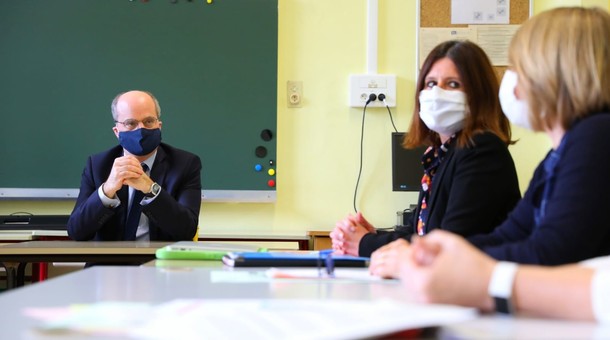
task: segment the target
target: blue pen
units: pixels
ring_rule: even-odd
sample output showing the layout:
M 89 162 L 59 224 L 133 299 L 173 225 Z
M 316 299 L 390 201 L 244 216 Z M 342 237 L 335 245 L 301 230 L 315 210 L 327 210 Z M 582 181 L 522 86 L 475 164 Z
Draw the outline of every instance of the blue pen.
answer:
M 318 263 L 318 267 L 320 270 L 322 266 L 321 262 L 321 259 L 324 258 L 326 274 L 330 277 L 334 277 L 334 262 L 332 257 L 333 249 L 327 249 L 323 250 L 320 250 L 319 253 Z

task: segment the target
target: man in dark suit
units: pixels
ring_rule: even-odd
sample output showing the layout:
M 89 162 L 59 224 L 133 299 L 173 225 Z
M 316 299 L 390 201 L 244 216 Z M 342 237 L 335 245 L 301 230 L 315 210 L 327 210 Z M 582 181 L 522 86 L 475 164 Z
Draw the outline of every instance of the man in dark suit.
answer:
M 103 241 L 132 240 L 169 241 L 190 240 L 196 235 L 201 202 L 200 159 L 197 155 L 170 146 L 161 142 L 161 133 L 160 108 L 157 100 L 151 93 L 140 91 L 129 91 L 116 96 L 112 103 L 112 113 L 115 124 L 113 130 L 119 141 L 120 145 L 103 152 L 90 156 L 83 172 L 79 195 L 68 223 L 68 234 L 72 239 L 80 241 L 90 240 Z

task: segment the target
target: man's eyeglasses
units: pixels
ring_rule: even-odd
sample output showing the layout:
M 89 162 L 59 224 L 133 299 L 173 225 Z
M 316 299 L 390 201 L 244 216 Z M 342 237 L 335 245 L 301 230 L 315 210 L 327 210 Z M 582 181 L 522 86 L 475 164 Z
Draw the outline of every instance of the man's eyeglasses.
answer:
M 328 249 L 326 250 L 320 250 L 319 253 L 317 264 L 318 269 L 318 273 L 320 277 L 334 277 L 334 261 L 332 257 L 333 249 Z
M 122 122 L 117 121 L 113 121 L 118 124 L 122 124 L 127 130 L 133 130 L 137 128 L 139 126 L 140 122 L 144 125 L 145 128 L 151 128 L 155 127 L 155 125 L 159 120 L 158 118 L 154 117 L 148 117 L 140 121 L 135 119 L 127 119 Z

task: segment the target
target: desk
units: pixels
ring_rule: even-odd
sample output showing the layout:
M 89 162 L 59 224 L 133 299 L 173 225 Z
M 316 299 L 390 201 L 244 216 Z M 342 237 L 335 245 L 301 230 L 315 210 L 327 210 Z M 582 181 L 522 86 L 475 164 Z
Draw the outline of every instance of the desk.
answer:
M 301 280 L 240 283 L 214 282 L 214 274 L 229 272 L 256 272 L 266 269 L 230 268 L 208 262 L 201 264 L 213 267 L 202 267 L 193 262 L 188 266 L 180 266 L 176 260 L 176 266 L 166 262 L 162 267 L 145 266 L 137 267 L 93 267 L 33 285 L 0 294 L 0 306 L 10 306 L 12 312 L 3 314 L 0 323 L 2 338 L 11 339 L 33 338 L 44 339 L 54 339 L 58 337 L 39 338 L 34 335 L 32 329 L 41 324 L 36 320 L 25 316 L 21 313 L 25 307 L 65 307 L 71 304 L 91 304 L 105 301 L 162 303 L 178 299 L 200 299 L 212 301 L 219 299 L 261 299 L 282 300 L 288 303 L 305 299 L 320 301 L 360 301 L 371 302 L 387 299 L 408 302 L 409 298 L 400 284 L 379 282 L 351 282 L 327 280 L 305 281 Z M 452 325 L 441 325 L 439 332 L 442 337 L 457 339 L 518 338 L 554 339 L 577 338 L 610 338 L 610 329 L 593 323 L 557 321 L 520 317 L 514 318 L 491 315 Z M 355 336 L 343 336 L 349 338 L 373 337 L 384 334 L 363 333 L 368 329 L 367 317 L 363 315 L 360 327 L 364 332 Z M 288 338 L 315 338 L 316 320 L 311 320 L 310 329 L 311 334 L 296 334 Z M 337 329 L 347 329 L 350 325 L 337 324 Z M 207 338 L 205 333 L 200 338 Z
M 212 269 L 195 265 L 190 267 L 176 266 L 152 267 L 117 267 L 107 266 L 93 267 L 22 288 L 0 294 L 0 306 L 10 306 L 12 313 L 5 313 L 0 320 L 1 338 L 16 339 L 32 336 L 32 330 L 39 322 L 21 314 L 22 310 L 27 307 L 63 307 L 72 304 L 88 304 L 105 301 L 162 303 L 178 299 L 201 299 L 205 300 L 228 299 L 278 299 L 291 301 L 305 299 L 324 300 L 358 300 L 365 301 L 405 296 L 402 287 L 397 283 L 371 282 L 373 283 L 324 281 L 260 282 L 243 283 L 229 282 L 214 282 L 214 276 L 220 272 L 230 274 L 234 272 L 261 272 L 266 268 L 230 268 L 221 266 L 218 261 Z M 291 338 L 315 338 L 302 334 L 295 334 Z M 315 334 L 315 323 L 308 329 Z M 202 339 L 208 338 L 205 333 L 200 335 Z M 197 325 L 193 323 L 192 328 L 197 329 Z M 347 325 L 338 325 L 342 328 Z
M 22 285 L 23 270 L 26 263 L 33 262 L 88 262 L 121 263 L 138 262 L 142 263 L 155 259 L 155 250 L 173 242 L 135 242 L 131 241 L 99 242 L 88 241 L 84 242 L 70 241 L 30 241 L 1 245 L 0 250 L 0 262 L 5 268 L 7 272 L 7 287 L 11 288 Z
M 4 229 L 0 231 L 0 243 L 11 243 L 38 240 L 69 240 L 66 230 L 49 230 L 48 229 L 42 230 L 8 230 Z M 45 280 L 48 275 L 48 268 L 47 263 L 32 263 L 32 280 L 33 282 Z M 24 271 L 26 263 L 18 266 L 18 271 Z M 7 272 L 7 282 L 10 283 L 13 278 L 9 278 L 10 273 Z
M 297 242 L 299 250 L 309 250 L 310 235 L 302 232 L 271 232 L 234 231 L 223 233 L 200 233 L 198 237 L 198 241 L 217 241 L 222 242 L 226 241 L 239 242 Z M 12 242 L 38 240 L 68 240 L 67 231 L 63 230 L 0 230 L 0 242 Z
M 198 240 L 203 241 L 213 241 L 222 242 L 226 241 L 239 242 L 297 242 L 299 250 L 310 250 L 310 236 L 302 232 L 265 232 L 257 233 L 250 231 L 233 231 L 225 233 L 204 233 L 200 234 Z M 66 230 L 0 230 L 0 243 L 6 243 L 41 240 L 69 240 Z M 44 281 L 47 277 L 47 265 L 45 261 L 40 263 L 33 263 L 33 281 Z M 20 271 L 24 269 L 22 265 L 20 269 L 16 264 L 12 266 Z M 46 261 L 49 262 L 62 262 L 59 260 L 55 261 Z M 9 274 L 7 270 L 7 280 Z
M 332 242 L 329 235 L 331 231 L 308 231 L 307 234 L 310 238 L 310 248 L 315 250 L 332 249 Z
M 0 230 L 0 242 L 18 242 L 36 240 L 68 240 L 67 231 L 63 230 Z

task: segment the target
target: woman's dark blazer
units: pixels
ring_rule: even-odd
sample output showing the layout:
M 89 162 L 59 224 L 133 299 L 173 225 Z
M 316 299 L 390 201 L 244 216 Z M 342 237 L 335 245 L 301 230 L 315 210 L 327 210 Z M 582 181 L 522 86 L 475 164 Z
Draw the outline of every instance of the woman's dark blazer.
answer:
M 479 133 L 473 137 L 474 145 L 462 148 L 457 147 L 455 140 L 432 180 L 431 196 L 428 201 L 428 219 L 425 232 L 427 233 L 434 229 L 444 229 L 466 237 L 472 235 L 491 232 L 495 227 L 501 224 L 521 197 L 518 184 L 518 180 L 513 160 L 505 143 L 492 132 Z M 359 256 L 370 256 L 373 251 L 386 244 L 401 237 L 409 239 L 413 233 L 384 232 L 378 231 L 377 235 L 372 233 L 364 236 L 359 245 Z M 421 206 L 422 192 L 420 191 L 417 208 L 413 214 L 413 225 L 417 225 L 417 218 Z

